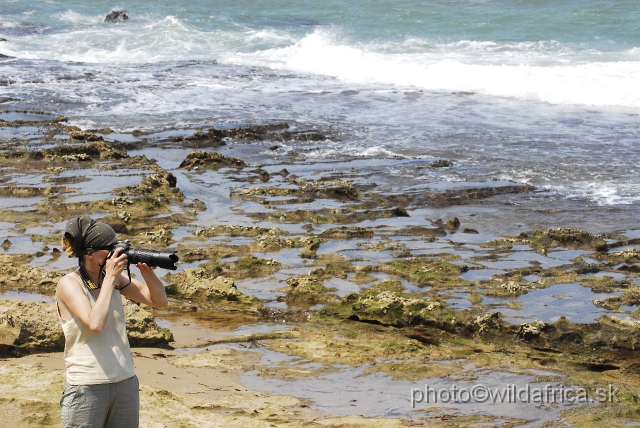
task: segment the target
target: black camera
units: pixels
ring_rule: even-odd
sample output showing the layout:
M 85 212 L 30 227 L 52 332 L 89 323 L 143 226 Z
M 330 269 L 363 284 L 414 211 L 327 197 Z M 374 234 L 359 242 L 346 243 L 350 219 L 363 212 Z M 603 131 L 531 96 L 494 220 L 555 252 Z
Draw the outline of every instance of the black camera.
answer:
M 126 255 L 129 264 L 146 263 L 149 267 L 153 266 L 170 270 L 175 270 L 178 268 L 174 265 L 179 259 L 175 251 L 168 250 L 160 251 L 155 250 L 134 248 L 128 242 L 118 242 L 113 245 L 111 252 L 115 251 L 118 247 L 123 249 L 121 253 Z

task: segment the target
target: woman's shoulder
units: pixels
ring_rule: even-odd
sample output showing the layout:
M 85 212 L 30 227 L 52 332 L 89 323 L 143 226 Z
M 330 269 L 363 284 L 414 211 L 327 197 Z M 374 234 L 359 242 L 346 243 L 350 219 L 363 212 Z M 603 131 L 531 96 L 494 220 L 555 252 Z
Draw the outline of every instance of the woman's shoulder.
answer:
M 81 279 L 76 271 L 75 271 L 68 273 L 60 278 L 58 282 L 58 287 L 61 287 L 76 286 L 74 285 L 80 283 Z

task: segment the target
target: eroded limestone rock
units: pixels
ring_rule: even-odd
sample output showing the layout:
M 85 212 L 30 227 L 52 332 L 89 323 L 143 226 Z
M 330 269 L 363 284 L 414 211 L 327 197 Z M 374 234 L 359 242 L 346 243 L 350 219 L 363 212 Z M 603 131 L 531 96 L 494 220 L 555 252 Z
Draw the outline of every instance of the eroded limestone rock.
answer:
M 221 276 L 215 277 L 202 268 L 186 269 L 171 277 L 173 282 L 169 287 L 167 291 L 176 296 L 185 299 L 194 300 L 203 303 L 225 303 L 240 307 L 248 311 L 257 311 L 259 304 L 258 299 L 254 296 L 248 296 L 239 291 L 235 285 L 232 279 Z
M 148 346 L 164 344 L 173 341 L 173 335 L 168 329 L 160 328 L 156 323 L 153 314 L 141 308 L 139 304 L 123 297 L 123 302 L 127 324 L 127 332 L 129 340 L 131 346 Z
M 38 351 L 60 351 L 64 349 L 64 335 L 59 322 L 55 303 L 33 302 L 25 302 L 17 300 L 1 300 L 0 305 L 0 345 L 17 350 L 17 354 Z M 127 331 L 131 346 L 147 346 L 169 343 L 172 339 L 172 334 L 167 330 L 158 327 L 152 314 L 145 310 L 135 303 L 123 298 L 123 303 L 127 320 Z
M 196 169 L 210 169 L 217 170 L 224 167 L 242 168 L 246 166 L 245 162 L 239 159 L 226 156 L 216 152 L 215 153 L 199 151 L 195 151 L 188 154 L 184 161 L 180 165 L 177 169 L 183 169 L 187 170 Z
M 55 287 L 62 274 L 55 271 L 50 271 L 37 267 L 24 264 L 7 254 L 0 254 L 0 264 L 3 266 L 3 270 L 0 274 L 0 286 L 14 289 L 38 291 L 38 292 L 55 290 Z
M 288 302 L 299 302 L 322 303 L 338 303 L 340 299 L 336 296 L 332 294 L 325 294 L 331 290 L 323 286 L 321 279 L 310 275 L 305 275 L 287 279 L 288 288 L 284 300 Z
M 64 336 L 56 313 L 55 304 L 40 302 L 25 302 L 17 300 L 5 300 L 0 302 L 0 345 L 18 348 L 26 352 L 39 350 L 58 351 L 64 349 Z
M 407 325 L 416 324 L 428 320 L 432 320 L 443 306 L 441 302 L 435 299 L 414 298 L 406 295 L 404 286 L 400 281 L 385 280 L 368 288 L 362 289 L 360 294 L 350 293 L 343 299 L 342 308 L 347 310 L 350 318 L 365 321 L 375 321 L 389 325 Z

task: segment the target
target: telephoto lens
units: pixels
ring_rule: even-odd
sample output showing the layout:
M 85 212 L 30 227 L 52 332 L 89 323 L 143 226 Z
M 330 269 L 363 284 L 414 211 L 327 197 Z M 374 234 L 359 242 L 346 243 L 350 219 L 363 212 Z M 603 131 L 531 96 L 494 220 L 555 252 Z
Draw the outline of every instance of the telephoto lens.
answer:
M 129 243 L 123 242 L 119 242 L 114 245 L 113 250 L 119 248 L 123 248 L 122 253 L 126 254 L 129 264 L 136 264 L 140 262 L 145 263 L 149 266 L 153 266 L 169 270 L 175 270 L 178 268 L 174 265 L 179 259 L 175 251 L 167 250 L 160 251 L 148 249 L 133 248 Z

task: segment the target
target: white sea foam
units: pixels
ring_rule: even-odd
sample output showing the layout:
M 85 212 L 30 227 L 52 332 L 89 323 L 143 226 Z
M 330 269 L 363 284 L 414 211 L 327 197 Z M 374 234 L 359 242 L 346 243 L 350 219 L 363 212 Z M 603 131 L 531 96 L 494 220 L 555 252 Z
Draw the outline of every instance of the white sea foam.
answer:
M 600 206 L 623 205 L 630 205 L 640 201 L 640 197 L 637 188 L 633 189 L 626 188 L 619 183 L 593 182 L 579 182 L 573 183 L 569 186 L 563 186 L 557 185 L 545 186 L 545 190 L 556 191 L 569 199 L 576 198 L 590 200 Z
M 611 52 L 565 45 L 555 41 L 519 42 L 465 41 L 445 42 L 410 37 L 403 40 L 364 43 L 350 40 L 339 29 L 323 27 L 301 37 L 284 28 L 250 28 L 238 26 L 234 29 L 218 29 L 207 31 L 175 16 L 169 16 L 159 19 L 152 16 L 140 16 L 124 25 L 104 24 L 102 16 L 84 15 L 70 10 L 54 16 L 60 21 L 73 24 L 68 30 L 20 37 L 3 44 L 3 54 L 25 58 L 83 62 L 134 63 L 198 60 L 212 60 L 239 65 L 270 67 L 279 70 L 331 77 L 350 84 L 379 85 L 427 90 L 480 93 L 493 96 L 540 101 L 557 104 L 577 104 L 603 106 L 640 107 L 640 50 L 635 48 Z M 4 26 L 14 26 L 10 21 Z
M 559 104 L 575 104 L 640 107 L 640 59 L 635 49 L 616 53 L 589 51 L 573 51 L 555 42 L 497 44 L 493 42 L 475 42 L 465 41 L 442 45 L 418 42 L 414 39 L 392 46 L 387 43 L 381 46 L 340 44 L 331 33 L 323 30 L 317 30 L 291 46 L 246 54 L 227 55 L 224 60 L 238 64 L 260 65 L 306 73 L 327 75 L 349 83 L 380 84 L 436 90 L 475 92 L 496 96 L 535 100 Z M 410 53 L 402 53 L 403 45 L 410 45 Z
M 203 31 L 174 16 L 168 16 L 156 21 L 148 17 L 139 17 L 135 23 L 117 24 L 104 23 L 104 16 L 89 16 L 67 11 L 56 16 L 59 20 L 77 23 L 64 32 L 53 32 L 44 36 L 26 36 L 9 40 L 2 48 L 5 54 L 21 58 L 36 59 L 49 59 L 67 61 L 97 63 L 142 63 L 172 61 L 207 60 L 214 60 L 229 52 L 239 52 L 250 51 L 261 46 L 276 46 L 289 44 L 295 41 L 286 31 L 274 29 L 241 29 L 237 31 L 217 30 Z M 6 23 L 4 27 L 20 25 L 13 23 Z
M 105 16 L 103 15 L 86 15 L 70 10 L 56 14 L 53 17 L 61 21 L 66 23 L 81 24 L 96 24 L 104 22 Z

